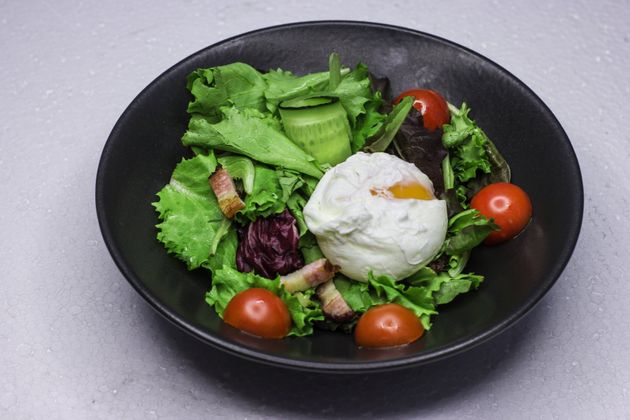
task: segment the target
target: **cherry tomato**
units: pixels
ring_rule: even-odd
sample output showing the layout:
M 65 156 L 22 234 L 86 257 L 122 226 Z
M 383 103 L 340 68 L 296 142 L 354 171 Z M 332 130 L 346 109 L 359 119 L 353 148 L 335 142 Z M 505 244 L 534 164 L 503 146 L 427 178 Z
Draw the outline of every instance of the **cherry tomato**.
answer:
M 399 103 L 405 96 L 410 96 L 415 98 L 413 105 L 423 116 L 424 127 L 430 131 L 434 131 L 450 121 L 450 115 L 446 101 L 440 94 L 432 90 L 424 89 L 411 89 L 402 93 L 395 99 L 394 103 Z
M 364 313 L 359 320 L 355 329 L 355 340 L 358 345 L 364 347 L 389 347 L 402 345 L 411 343 L 421 337 L 424 332 L 424 329 L 420 321 L 412 311 L 398 304 L 391 303 L 373 307 Z
M 527 194 L 519 187 L 510 183 L 494 183 L 483 188 L 471 199 L 471 207 L 477 209 L 480 213 L 489 218 L 493 218 L 495 223 L 500 227 L 500 230 L 493 232 L 486 238 L 485 243 L 489 245 L 496 244 L 506 241 L 514 237 L 518 234 L 526 227 L 530 220 L 532 215 L 532 207 L 531 202 Z
M 227 324 L 246 332 L 264 338 L 280 339 L 286 336 L 291 326 L 291 320 L 289 312 L 284 302 L 277 296 L 268 290 L 261 288 L 250 288 L 238 293 L 231 299 L 226 308 L 224 314 L 224 320 Z

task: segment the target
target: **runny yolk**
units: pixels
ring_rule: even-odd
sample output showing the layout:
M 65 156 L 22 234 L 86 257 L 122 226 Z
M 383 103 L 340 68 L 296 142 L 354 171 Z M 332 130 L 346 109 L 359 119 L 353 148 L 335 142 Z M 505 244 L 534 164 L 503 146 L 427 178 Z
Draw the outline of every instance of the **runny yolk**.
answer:
M 399 182 L 385 189 L 379 188 L 372 188 L 370 191 L 373 196 L 381 196 L 386 198 L 403 199 L 409 199 L 430 200 L 434 198 L 433 194 L 422 185 L 415 182 Z

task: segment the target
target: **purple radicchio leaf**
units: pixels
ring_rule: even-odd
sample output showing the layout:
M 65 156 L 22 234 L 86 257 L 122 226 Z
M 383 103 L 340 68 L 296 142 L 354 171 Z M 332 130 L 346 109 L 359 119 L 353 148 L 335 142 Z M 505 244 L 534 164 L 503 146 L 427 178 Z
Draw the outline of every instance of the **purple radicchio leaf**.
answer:
M 279 275 L 284 275 L 294 271 L 304 266 L 304 261 L 298 249 L 299 235 L 295 219 L 289 211 L 285 209 L 282 213 L 265 218 L 259 218 L 255 221 L 239 229 L 239 244 L 236 257 L 237 269 L 242 272 L 253 272 L 261 276 L 272 279 Z

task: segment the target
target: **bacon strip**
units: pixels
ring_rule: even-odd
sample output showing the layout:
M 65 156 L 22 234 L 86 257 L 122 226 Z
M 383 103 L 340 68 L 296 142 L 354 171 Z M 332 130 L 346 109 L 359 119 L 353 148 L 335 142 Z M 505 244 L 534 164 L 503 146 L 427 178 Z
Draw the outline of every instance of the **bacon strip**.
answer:
M 322 304 L 322 309 L 325 316 L 337 322 L 342 323 L 350 321 L 354 317 L 354 313 L 334 284 L 333 280 L 329 280 L 318 287 L 316 292 Z
M 281 277 L 280 280 L 288 292 L 303 291 L 328 281 L 332 279 L 339 268 L 330 263 L 327 259 L 322 258 L 304 266 L 298 270 Z
M 223 168 L 219 168 L 209 179 L 209 183 L 217 198 L 219 206 L 222 212 L 228 219 L 232 219 L 237 212 L 245 207 L 245 203 L 240 199 L 233 180 L 228 171 Z

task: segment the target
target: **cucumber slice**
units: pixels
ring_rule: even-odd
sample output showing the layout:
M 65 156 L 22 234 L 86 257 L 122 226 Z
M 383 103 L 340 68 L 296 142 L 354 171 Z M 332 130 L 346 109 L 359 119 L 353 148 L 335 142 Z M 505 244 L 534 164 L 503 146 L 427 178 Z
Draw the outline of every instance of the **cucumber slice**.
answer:
M 351 152 L 350 142 L 351 132 L 346 111 L 336 97 L 307 97 L 298 98 L 282 102 L 279 107 L 280 114 L 286 134 L 292 141 L 312 156 L 321 164 L 335 165 L 343 161 L 350 156 Z

